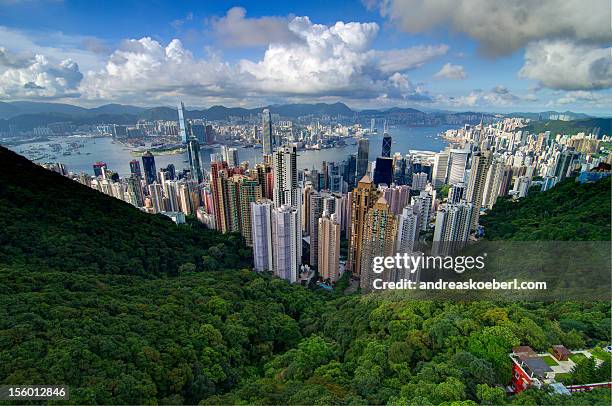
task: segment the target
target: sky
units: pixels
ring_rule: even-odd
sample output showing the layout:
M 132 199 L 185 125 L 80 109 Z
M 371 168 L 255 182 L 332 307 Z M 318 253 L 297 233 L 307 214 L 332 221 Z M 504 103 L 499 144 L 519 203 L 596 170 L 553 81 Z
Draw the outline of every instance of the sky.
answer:
M 347 1 L 343 0 L 267 2 L 257 1 L 142 1 L 0 0 L 0 101 L 26 100 L 68 103 L 85 106 L 119 103 L 145 106 L 176 105 L 180 100 L 195 108 L 216 105 L 253 107 L 271 104 L 301 102 L 343 102 L 355 109 L 402 107 L 499 112 L 557 110 L 612 116 L 612 53 L 611 2 L 607 0 L 503 0 L 377 0 Z

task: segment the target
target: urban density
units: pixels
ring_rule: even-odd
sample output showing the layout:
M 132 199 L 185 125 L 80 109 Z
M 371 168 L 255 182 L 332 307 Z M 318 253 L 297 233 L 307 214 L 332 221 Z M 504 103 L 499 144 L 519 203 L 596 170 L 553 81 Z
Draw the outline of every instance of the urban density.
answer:
M 174 142 L 184 146 L 188 153 L 188 167 L 180 169 L 172 165 L 157 169 L 154 154 L 148 151 L 130 162 L 131 176 L 122 178 L 103 162 L 93 163 L 94 176 L 71 173 L 61 164 L 42 164 L 94 189 L 127 202 L 149 213 L 161 213 L 182 224 L 187 216 L 194 216 L 209 228 L 225 233 L 239 233 L 253 250 L 254 270 L 260 272 L 268 271 L 290 282 L 307 282 L 314 278 L 322 286 L 332 288 L 343 273 L 348 272 L 362 292 L 372 291 L 372 262 L 375 257 L 414 253 L 420 242 L 431 242 L 436 255 L 452 254 L 470 240 L 476 240 L 487 232 L 479 224 L 479 218 L 494 206 L 499 197 L 524 198 L 533 190 L 546 191 L 567 178 L 577 175 L 580 182 L 592 182 L 609 175 L 612 157 L 606 147 L 612 138 L 602 132 L 552 135 L 550 131 L 531 133 L 525 129 L 530 120 L 523 118 L 500 118 L 489 123 L 467 124 L 439 135 L 448 141 L 448 147 L 439 152 L 417 151 L 393 151 L 393 133 L 384 121 L 382 147 L 378 156 L 369 156 L 369 136 L 377 133 L 377 122 L 373 118 L 368 129 L 335 124 L 327 128 L 341 128 L 353 136 L 347 140 L 356 144 L 356 151 L 339 162 L 324 162 L 320 168 L 298 169 L 299 150 L 303 145 L 296 142 L 291 120 L 275 121 L 269 110 L 262 110 L 259 123 L 251 126 L 249 142 L 260 147 L 261 157 L 258 163 L 241 162 L 236 148 L 222 144 L 221 152 L 210 154 L 210 167 L 203 167 L 200 147 L 226 141 L 204 120 L 187 120 L 184 104 L 179 103 L 177 123 L 166 123 L 167 128 L 178 128 Z M 308 127 L 310 139 L 325 143 L 327 138 L 337 139 L 336 135 L 315 124 Z M 385 281 L 397 281 L 409 277 L 399 269 L 384 274 Z

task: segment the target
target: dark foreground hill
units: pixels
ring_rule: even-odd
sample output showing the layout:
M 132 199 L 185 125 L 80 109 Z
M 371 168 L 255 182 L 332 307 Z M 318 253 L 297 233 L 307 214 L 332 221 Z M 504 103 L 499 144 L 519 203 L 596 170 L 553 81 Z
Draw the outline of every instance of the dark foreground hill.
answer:
M 147 215 L 130 206 L 41 169 L 4 149 L 0 149 L 0 384 L 62 384 L 70 386 L 70 404 L 101 404 L 434 404 L 610 404 L 610 391 L 598 391 L 566 397 L 533 390 L 512 398 L 505 395 L 504 388 L 510 377 L 509 348 L 523 343 L 543 352 L 553 344 L 564 344 L 570 348 L 592 347 L 610 341 L 610 303 L 455 303 L 407 300 L 379 294 L 335 298 L 249 271 L 249 251 L 241 251 L 238 236 L 223 236 L 195 225 L 177 226 L 161 217 Z M 609 360 L 598 368 L 584 361 L 572 382 L 609 379 Z

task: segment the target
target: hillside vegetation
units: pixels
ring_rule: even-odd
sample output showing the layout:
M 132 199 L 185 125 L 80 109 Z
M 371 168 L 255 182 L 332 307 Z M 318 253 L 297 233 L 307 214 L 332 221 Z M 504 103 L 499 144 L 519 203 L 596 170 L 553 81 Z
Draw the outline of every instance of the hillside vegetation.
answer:
M 146 404 L 378 404 L 407 405 L 544 404 L 557 405 L 610 404 L 610 391 L 602 390 L 568 397 L 532 390 L 511 398 L 504 395 L 511 368 L 508 353 L 513 345 L 525 344 L 541 352 L 559 342 L 570 348 L 590 347 L 610 342 L 610 302 L 510 303 L 479 302 L 461 303 L 399 300 L 387 295 L 345 296 L 339 298 L 250 272 L 250 251 L 243 248 L 239 236 L 218 234 L 194 223 L 179 227 L 162 217 L 143 214 L 133 207 L 39 168 L 10 152 L 0 148 L 0 384 L 69 384 L 71 404 Z M 589 371 L 589 377 L 609 378 L 609 362 Z

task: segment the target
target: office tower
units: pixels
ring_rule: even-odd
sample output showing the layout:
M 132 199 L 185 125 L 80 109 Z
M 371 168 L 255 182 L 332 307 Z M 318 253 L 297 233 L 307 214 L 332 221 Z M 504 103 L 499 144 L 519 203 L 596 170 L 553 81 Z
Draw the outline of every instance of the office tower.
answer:
M 357 187 L 352 191 L 351 212 L 351 224 L 349 244 L 349 254 L 347 264 L 347 269 L 351 271 L 354 277 L 360 277 L 362 270 L 361 262 L 362 246 L 364 235 L 364 228 L 366 220 L 366 215 L 368 211 L 374 204 L 378 197 L 378 193 L 371 178 L 366 175 L 358 182 Z
M 370 128 L 370 133 L 374 133 L 376 130 L 376 123 L 374 118 L 371 119 Z
M 406 179 L 408 163 L 408 160 L 399 153 L 396 153 L 393 158 L 394 159 L 393 170 L 394 171 L 393 176 L 393 182 L 397 185 L 406 185 Z
M 212 125 L 209 124 L 205 126 L 205 139 L 207 144 L 213 144 L 215 141 L 215 133 L 213 128 Z
M 227 155 L 226 159 L 230 167 L 237 167 L 240 163 L 237 148 L 228 148 L 227 151 Z
M 155 214 L 164 211 L 163 202 L 163 196 L 162 185 L 156 182 L 148 185 L 148 194 L 151 200 L 152 206 Z
M 137 160 L 135 159 L 130 161 L 130 171 L 132 176 L 140 178 L 142 177 L 141 167 L 140 166 L 140 162 Z
M 192 137 L 188 141 L 188 153 L 192 179 L 196 180 L 198 183 L 202 183 L 203 177 L 200 160 L 200 149 L 198 141 Z
M 434 187 L 440 187 L 446 184 L 447 175 L 449 160 L 449 155 L 448 151 L 442 151 L 436 154 L 434 164 L 432 178 L 432 182 Z
M 451 185 L 449 189 L 447 200 L 448 204 L 456 204 L 465 199 L 465 191 L 466 187 L 464 183 L 456 183 L 458 184 Z
M 464 201 L 457 204 L 447 204 L 440 208 L 437 213 L 433 241 L 433 255 L 448 255 L 459 249 L 468 241 L 471 225 L 471 220 L 473 209 L 473 205 Z
M 240 219 L 240 231 L 244 238 L 247 246 L 252 246 L 253 243 L 252 238 L 251 203 L 259 201 L 262 199 L 262 191 L 261 187 L 256 180 L 251 179 L 245 176 L 239 176 L 239 199 L 240 209 L 239 213 Z
M 382 143 L 382 147 L 381 156 L 384 157 L 390 157 L 391 155 L 392 138 L 388 133 L 386 126 L 386 122 L 385 125 L 385 129 L 383 138 Z
M 186 118 L 186 113 L 184 104 L 181 101 L 178 107 L 179 128 L 180 130 L 180 138 L 183 144 L 188 142 L 190 135 L 190 130 L 187 123 Z
M 330 214 L 326 211 L 318 221 L 318 232 L 319 236 L 318 247 L 318 270 L 320 277 L 324 280 L 328 280 L 333 283 L 338 279 L 339 267 L 340 241 L 341 227 L 337 219 L 336 214 Z
M 420 191 L 424 190 L 427 185 L 427 182 L 428 178 L 427 174 L 423 172 L 421 172 L 413 174 L 412 181 L 412 189 L 415 190 Z
M 343 176 L 344 180 L 346 181 L 348 186 L 348 190 L 352 190 L 355 186 L 356 158 L 356 154 L 348 155 L 347 161 L 346 159 L 344 167 Z
M 376 164 L 374 172 L 374 183 L 377 185 L 384 184 L 389 186 L 392 182 L 393 176 L 393 159 L 385 157 L 378 157 L 376 160 Z
M 368 211 L 366 215 L 363 236 L 363 247 L 361 263 L 362 270 L 360 280 L 360 286 L 363 292 L 367 292 L 372 290 L 372 283 L 376 274 L 373 273 L 373 257 L 380 257 L 393 256 L 395 252 L 397 225 L 396 217 L 389 211 L 389 206 L 384 198 L 380 197 L 373 206 Z M 381 275 L 383 280 L 389 280 L 390 271 L 386 270 Z
M 197 120 L 197 122 L 192 122 L 190 126 L 191 134 L 200 144 L 205 144 L 206 142 L 206 131 L 204 123 L 200 120 Z
M 469 150 L 451 149 L 449 153 L 448 172 L 448 183 L 452 185 L 453 184 L 463 182 L 467 165 L 469 153 Z
M 151 184 L 156 181 L 156 174 L 157 172 L 155 163 L 155 159 L 153 155 L 150 151 L 146 151 L 142 156 L 143 167 L 145 176 L 146 183 Z
M 275 147 L 272 124 L 271 114 L 269 109 L 264 109 L 262 113 L 262 139 L 263 155 L 272 155 Z
M 328 195 L 322 192 L 317 192 L 315 191 L 310 194 L 310 200 L 309 207 L 310 211 L 308 216 L 309 222 L 310 250 L 310 255 L 309 262 L 312 267 L 318 266 L 318 231 L 319 219 L 323 213 L 324 205 L 324 201 Z
M 104 174 L 107 169 L 107 164 L 103 162 L 96 162 L 93 166 L 94 175 L 97 177 L 102 177 L 103 179 L 105 175 Z
M 426 191 L 421 191 L 419 195 L 413 197 L 411 203 L 415 211 L 419 216 L 419 229 L 422 231 L 427 231 L 428 226 L 432 208 L 433 196 Z
M 273 163 L 274 185 L 273 196 L 275 207 L 278 208 L 287 204 L 299 210 L 301 202 L 301 194 L 299 188 L 297 176 L 297 151 L 295 146 L 285 146 L 274 152 Z
M 407 205 L 409 201 L 410 191 L 410 187 L 406 185 L 402 185 L 391 188 L 390 199 L 386 199 L 390 204 L 390 208 L 392 212 L 396 215 L 402 214 L 403 208 Z
M 274 270 L 273 259 L 272 234 L 272 210 L 273 204 L 271 200 L 263 199 L 259 201 L 250 203 L 251 210 L 252 234 L 254 262 L 254 269 L 259 272 Z
M 356 161 L 356 179 L 360 179 L 366 174 L 368 167 L 369 145 L 369 140 L 365 138 L 361 138 L 358 142 L 358 151 Z
M 175 180 L 176 178 L 176 173 L 175 166 L 172 164 L 168 164 L 166 168 L 165 167 L 166 177 L 169 180 Z
M 412 253 L 419 234 L 418 225 L 418 215 L 414 211 L 413 207 L 409 206 L 404 208 L 400 216 L 398 216 L 398 230 L 396 240 L 396 252 L 401 254 L 406 253 Z
M 482 206 L 491 209 L 496 202 L 499 195 L 501 185 L 503 177 L 504 169 L 504 164 L 500 161 L 496 160 L 491 163 L 489 167 L 485 181 L 483 196 Z
M 471 229 L 476 230 L 478 225 L 480 210 L 482 206 L 485 182 L 490 162 L 490 152 L 487 151 L 477 153 L 473 156 L 471 169 L 470 170 L 469 182 L 466 193 L 466 201 L 473 204 L 473 212 L 471 218 Z
M 286 204 L 272 210 L 272 242 L 273 252 L 274 274 L 279 277 L 293 283 L 297 280 L 298 269 L 301 263 L 301 233 L 300 216 L 299 211 L 290 205 Z M 300 236 L 300 238 L 295 237 Z

